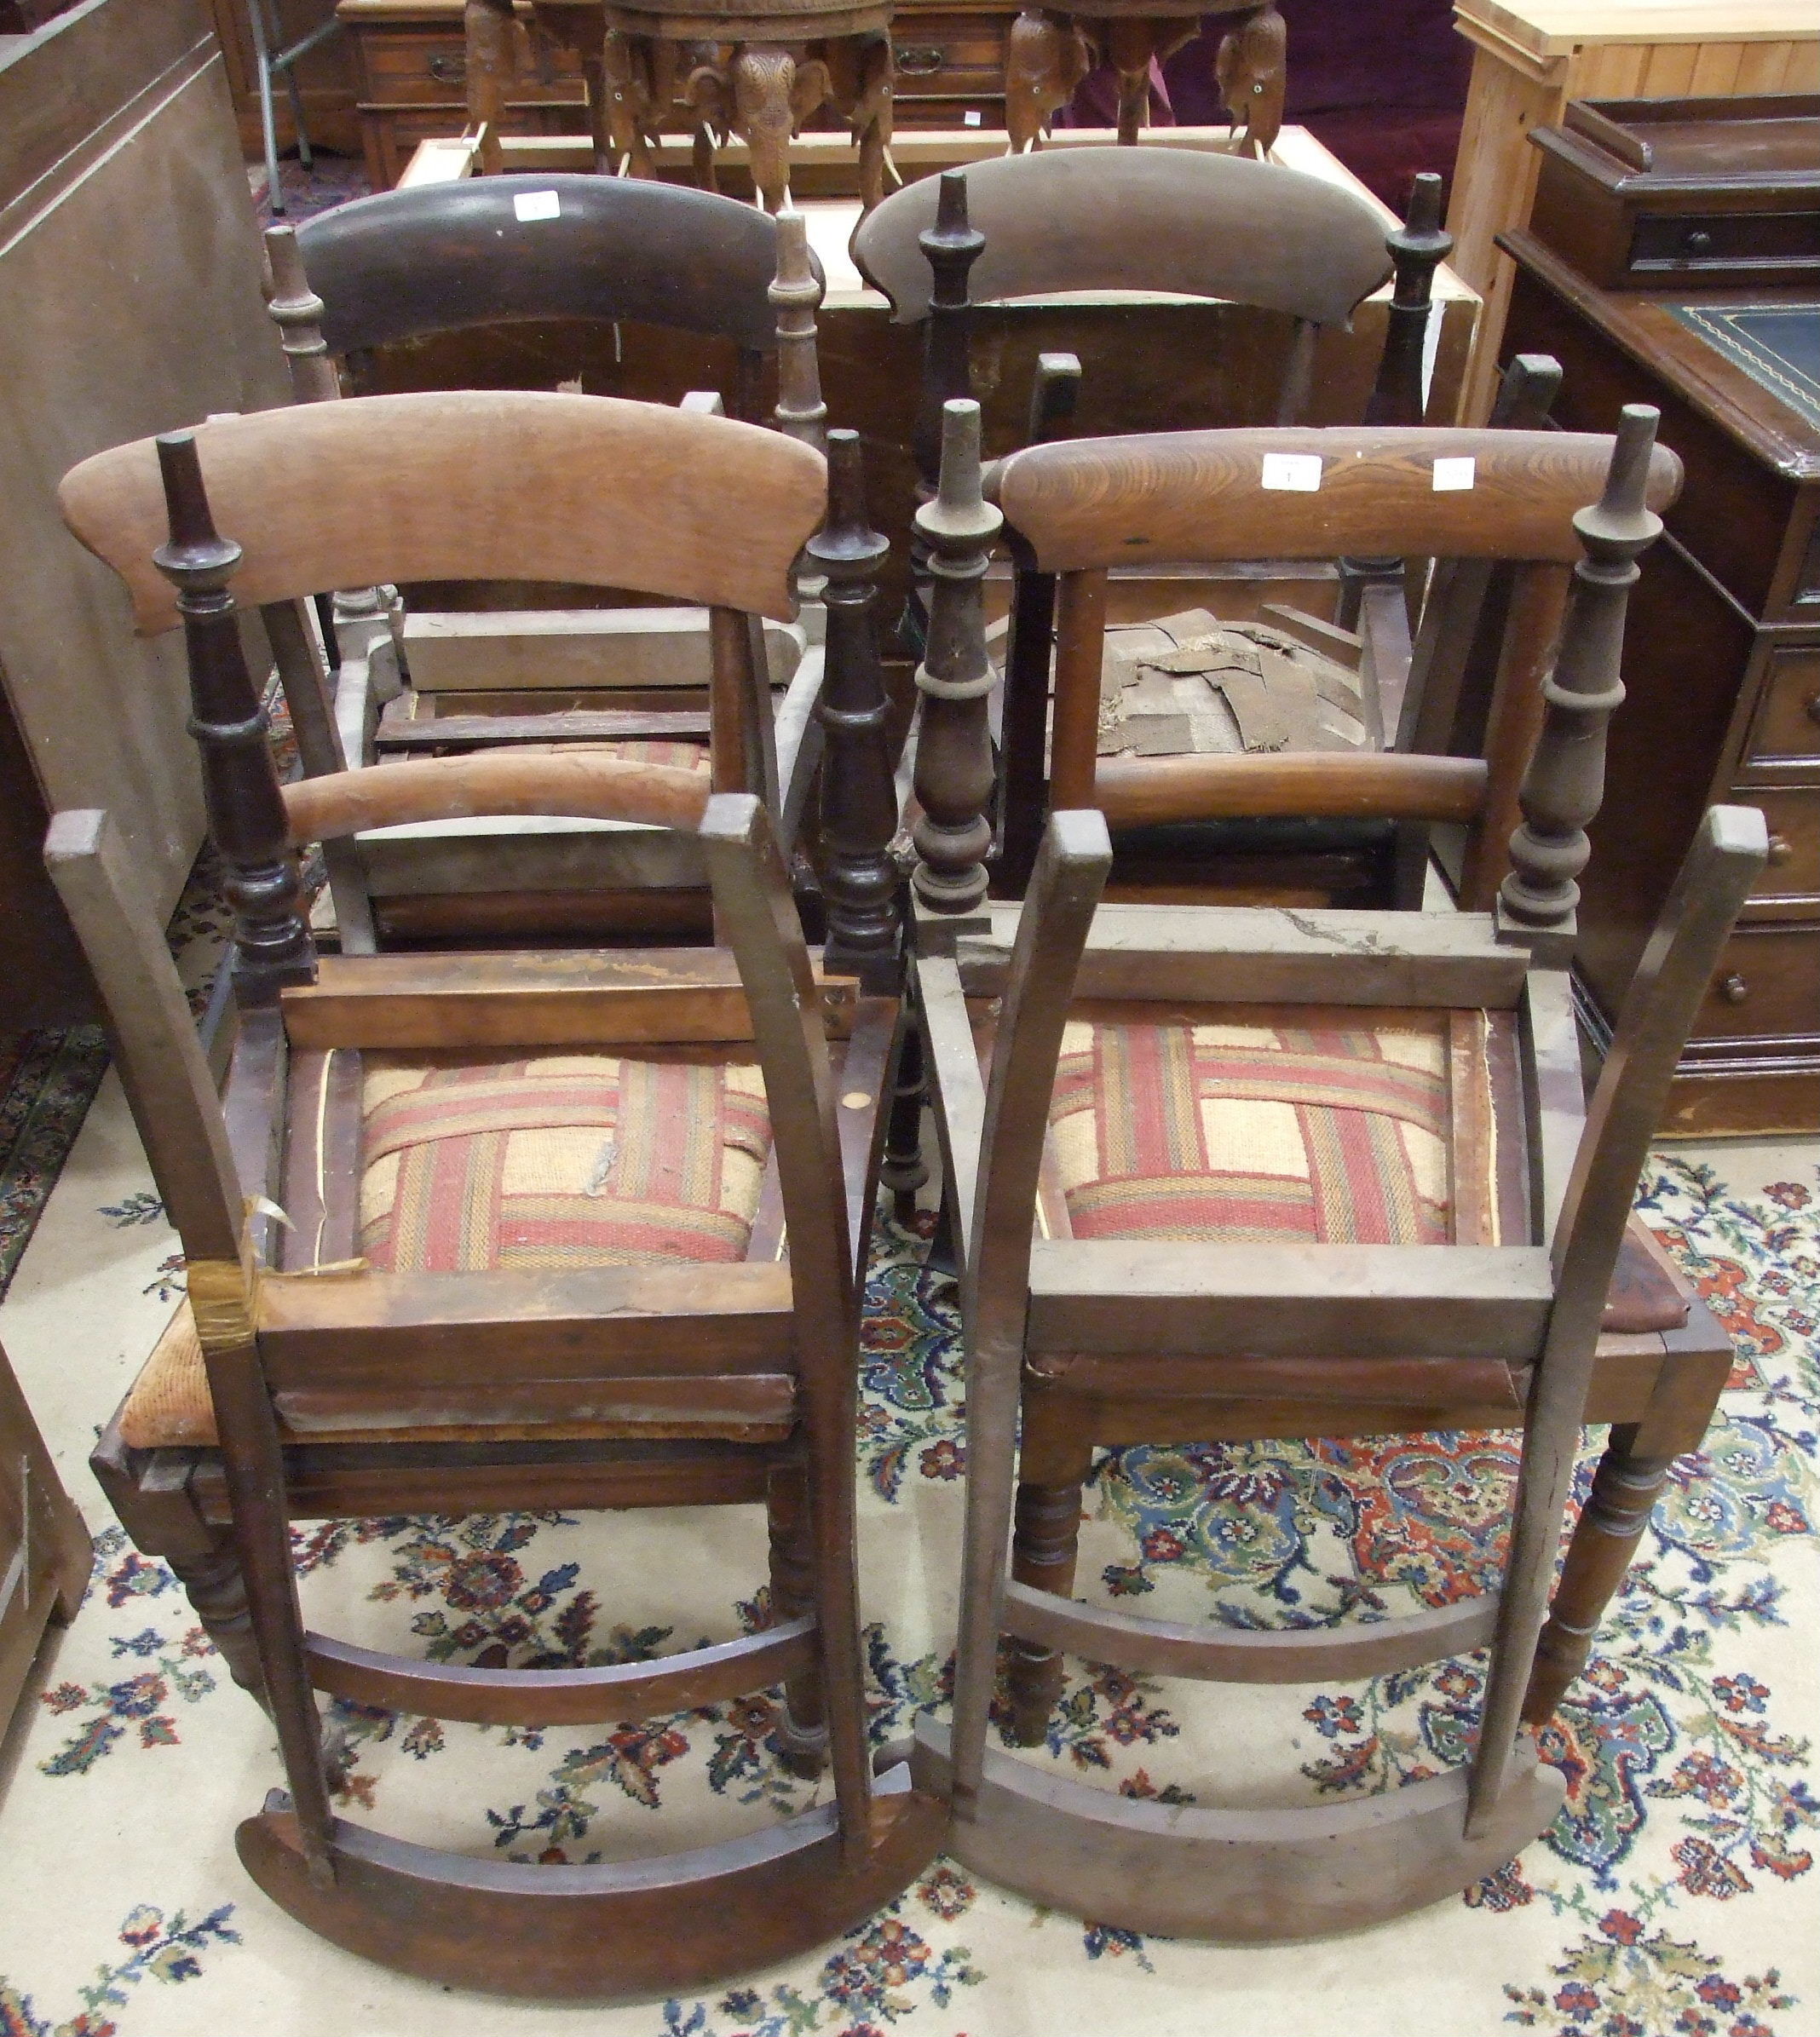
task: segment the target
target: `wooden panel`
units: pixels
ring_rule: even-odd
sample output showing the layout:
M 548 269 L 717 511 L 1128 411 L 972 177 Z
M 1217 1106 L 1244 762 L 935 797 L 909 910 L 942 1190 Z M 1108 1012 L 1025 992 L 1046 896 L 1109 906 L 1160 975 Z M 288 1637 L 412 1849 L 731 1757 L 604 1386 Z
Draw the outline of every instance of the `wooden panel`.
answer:
M 1820 648 L 1804 646 L 1771 652 L 1761 697 L 1748 739 L 1747 760 L 1811 759 L 1820 768 Z
M 572 690 L 579 692 L 636 688 L 706 688 L 709 682 L 708 611 L 699 607 L 406 613 L 405 650 L 414 688 L 428 694 L 453 691 Z M 801 642 L 788 626 L 769 620 L 763 628 L 771 684 L 787 684 L 801 657 Z
M 568 1670 L 491 1670 L 448 1663 L 418 1661 L 351 1646 L 314 1632 L 305 1637 L 311 1682 L 315 1688 L 357 1704 L 468 1723 L 548 1726 L 634 1720 L 708 1706 L 777 1684 L 814 1665 L 816 1620 L 806 1614 L 760 1632 L 654 1660 Z
M 1813 929 L 1743 925 L 1729 941 L 1696 1021 L 1695 1039 L 1764 1036 L 1790 1038 L 1812 1037 L 1820 1027 L 1820 936 Z
M 1005 1630 L 1031 1642 L 1141 1673 L 1249 1684 L 1310 1683 L 1379 1676 L 1487 1646 L 1495 1626 L 1496 1594 L 1387 1620 L 1286 1631 L 1224 1628 L 1210 1622 L 1189 1625 L 1141 1617 L 1114 1608 L 1085 1606 L 1009 1580 L 1005 1587 Z
M 1571 518 L 1599 499 L 1612 447 L 1603 434 L 1506 431 L 1485 435 L 1452 430 L 1333 428 L 1322 430 L 1184 432 L 1129 438 L 1113 446 L 1077 440 L 1032 447 L 1000 463 L 988 477 L 988 492 L 1032 546 L 1041 570 L 1063 573 L 1102 567 L 1118 560 L 1368 555 L 1494 557 L 1575 562 L 1582 554 Z M 1318 486 L 1305 493 L 1266 482 L 1265 455 L 1320 458 Z M 1660 446 L 1652 453 L 1647 498 L 1652 509 L 1667 510 L 1680 491 L 1681 462 Z M 1476 462 L 1470 491 L 1436 491 L 1435 461 L 1466 457 Z
M 121 440 L 190 423 L 212 411 L 254 410 L 289 400 L 281 354 L 260 296 L 257 240 L 219 49 L 201 0 L 90 0 L 30 37 L 0 38 L 0 567 L 8 591 L 0 607 L 0 668 L 49 808 L 105 808 L 124 835 L 145 888 L 147 907 L 162 918 L 176 902 L 204 832 L 181 647 L 135 643 L 126 604 L 114 577 L 73 548 L 57 516 L 55 487 L 69 465 Z M 98 263 L 132 287 L 98 286 Z
M 1121 996 L 1187 1000 L 1511 1008 L 1520 993 L 1527 964 L 1526 952 L 1496 941 L 1482 916 L 1210 906 L 1110 905 L 1097 912 L 1076 984 L 1077 997 Z M 963 937 L 957 947 L 962 981 L 969 995 L 997 995 L 1015 937 L 1019 906 L 994 903 L 989 936 Z
M 1293 1357 L 1328 1349 L 1359 1357 L 1486 1357 L 1528 1362 L 1536 1355 L 1553 1293 L 1547 1253 L 1539 1249 L 1330 1245 L 1230 1246 L 1078 1239 L 1033 1244 L 1028 1350 L 1033 1353 L 1198 1353 Z
M 1350 1931 L 1443 1900 L 1502 1866 L 1552 1823 L 1565 1796 L 1559 1771 L 1538 1765 L 1529 1748 L 1516 1778 L 1478 1837 L 1463 1839 L 1466 1773 L 1455 1770 L 1364 1798 L 1303 1809 L 1214 1809 L 1128 1798 L 989 1751 L 975 1816 L 953 1821 L 946 1850 L 978 1875 L 1057 1910 L 1141 1932 L 1241 1942 L 1276 1942 Z M 913 1771 L 924 1787 L 945 1792 L 950 1783 L 948 1729 L 924 1716 L 918 1720 Z
M 233 591 L 244 607 L 375 581 L 537 579 L 629 588 L 790 620 L 796 607 L 788 571 L 825 511 L 825 465 L 818 453 L 779 434 L 730 420 L 590 396 L 530 391 L 469 391 L 366 398 L 211 420 L 198 428 L 198 449 L 218 530 L 244 548 Z M 175 623 L 175 591 L 150 563 L 168 528 L 153 446 L 145 440 L 88 460 L 66 478 L 58 496 L 72 529 L 129 583 L 141 631 L 153 636 Z M 638 485 L 615 488 L 606 477 L 631 475 Z M 284 490 L 269 485 L 275 466 L 287 475 Z
M 440 1385 L 495 1384 L 504 1378 L 590 1379 L 620 1372 L 647 1377 L 711 1375 L 739 1367 L 761 1372 L 790 1368 L 796 1344 L 788 1266 L 681 1263 L 565 1272 L 267 1276 L 259 1288 L 259 1345 L 274 1390 L 382 1386 L 412 1374 Z
M 72 1618 L 88 1586 L 91 1552 L 89 1534 L 77 1510 L 66 1493 L 3 1349 L 0 1349 L 0 1732 L 9 1722 L 48 1620 Z

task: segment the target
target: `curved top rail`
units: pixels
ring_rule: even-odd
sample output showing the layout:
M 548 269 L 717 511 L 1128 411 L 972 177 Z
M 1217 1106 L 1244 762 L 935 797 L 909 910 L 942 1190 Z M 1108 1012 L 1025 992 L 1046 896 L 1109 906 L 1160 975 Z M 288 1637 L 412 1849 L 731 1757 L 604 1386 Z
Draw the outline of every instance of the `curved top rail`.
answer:
M 1606 434 L 1477 429 L 1345 427 L 1185 432 L 1055 442 L 1017 452 L 988 471 L 985 492 L 1035 552 L 1039 569 L 1056 573 L 1157 559 L 1212 561 L 1239 558 L 1480 557 L 1573 563 L 1583 555 L 1574 516 L 1601 498 L 1616 440 Z M 1659 446 L 1650 454 L 1647 505 L 1659 514 L 1674 503 L 1682 481 L 1681 461 Z
M 324 300 L 321 330 L 330 352 L 339 354 L 420 336 L 492 323 L 562 318 L 632 321 L 718 337 L 752 351 L 775 350 L 775 314 L 766 296 L 777 262 L 775 221 L 758 209 L 722 196 L 653 181 L 564 173 L 493 176 L 381 193 L 332 209 L 299 225 L 296 238 L 313 290 Z M 535 197 L 540 201 L 522 218 L 516 201 Z
M 687 769 L 631 761 L 577 750 L 541 754 L 497 751 L 349 770 L 302 779 L 280 788 L 293 847 L 378 828 L 447 820 L 517 815 L 615 820 L 688 831 L 699 828 L 711 791 L 702 774 Z
M 780 434 L 735 421 L 612 398 L 522 391 L 395 394 L 216 418 L 196 429 L 196 444 L 216 528 L 242 549 L 232 592 L 247 607 L 346 587 L 429 580 L 518 579 L 623 588 L 788 620 L 796 613 L 789 568 L 826 511 L 826 465 L 820 453 Z M 170 529 L 154 440 L 146 438 L 89 457 L 64 477 L 58 499 L 71 530 L 127 583 L 141 634 L 155 635 L 177 623 L 175 591 L 153 562 Z
M 1225 154 L 1166 147 L 1059 148 L 971 164 L 965 170 L 969 223 L 986 238 L 969 279 L 974 304 L 1063 291 L 1138 290 L 1218 298 L 1275 309 L 1320 324 L 1343 324 L 1358 302 L 1391 275 L 1382 217 L 1361 197 L 1307 173 Z M 891 301 L 896 322 L 913 323 L 928 317 L 932 274 L 918 236 L 936 223 L 939 179 L 924 178 L 895 193 L 859 222 L 850 251 L 865 278 Z

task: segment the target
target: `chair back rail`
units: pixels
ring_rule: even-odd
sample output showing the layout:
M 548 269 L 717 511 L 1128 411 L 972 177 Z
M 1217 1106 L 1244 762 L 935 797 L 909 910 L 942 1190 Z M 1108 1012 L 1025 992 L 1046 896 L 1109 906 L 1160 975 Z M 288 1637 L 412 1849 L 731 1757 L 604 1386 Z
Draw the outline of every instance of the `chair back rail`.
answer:
M 825 465 L 810 448 L 753 426 L 619 399 L 502 390 L 395 394 L 216 418 L 193 434 L 217 522 L 238 534 L 237 596 L 250 606 L 374 582 L 469 579 L 539 580 L 621 588 L 788 620 L 796 613 L 789 569 L 825 510 Z M 91 457 L 64 477 L 59 501 L 75 534 L 126 581 L 140 632 L 154 636 L 178 620 L 174 594 L 151 561 L 166 527 L 154 442 L 146 439 Z M 729 529 L 729 504 L 738 504 L 737 542 Z
M 890 300 L 897 323 L 915 323 L 930 315 L 933 291 L 929 255 L 920 242 L 946 203 L 951 227 L 984 237 L 962 296 L 976 304 L 1058 291 L 1141 290 L 1222 298 L 1273 309 L 1317 324 L 1345 324 L 1358 302 L 1391 275 L 1380 217 L 1368 203 L 1335 185 L 1299 171 L 1198 151 L 1102 147 L 999 157 L 903 187 L 860 222 L 850 245 L 861 274 Z M 961 220 L 955 223 L 950 180 L 963 191 Z
M 1600 494 L 1613 445 L 1606 434 L 1435 428 L 1335 427 L 1171 433 L 1065 441 L 1026 449 L 990 466 L 984 490 L 1029 547 L 1040 570 L 1063 573 L 1155 561 L 1214 563 L 1251 557 L 1331 559 L 1348 553 L 1574 562 L 1581 555 L 1573 515 Z M 1683 471 L 1677 456 L 1658 446 L 1649 464 L 1646 505 L 1659 514 L 1677 498 Z M 1472 470 L 1443 469 L 1437 486 L 1437 462 L 1472 460 Z M 1320 467 L 1282 468 L 1285 458 Z
M 755 355 L 775 352 L 779 341 L 769 291 L 779 263 L 777 223 L 765 212 L 719 195 L 662 182 L 566 173 L 499 176 L 377 193 L 321 213 L 297 228 L 295 245 L 320 303 L 320 336 L 330 354 L 344 355 L 425 335 L 492 323 L 571 318 L 640 323 L 720 337 Z

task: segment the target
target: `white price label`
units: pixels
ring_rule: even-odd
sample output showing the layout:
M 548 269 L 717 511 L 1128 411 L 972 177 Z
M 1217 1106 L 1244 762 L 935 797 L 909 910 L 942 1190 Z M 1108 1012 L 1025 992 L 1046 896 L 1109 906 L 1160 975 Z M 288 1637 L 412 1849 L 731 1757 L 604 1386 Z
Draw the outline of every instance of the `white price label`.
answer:
M 1266 453 L 1262 461 L 1261 486 L 1266 490 L 1316 492 L 1321 486 L 1323 463 L 1321 455 Z
M 964 112 L 962 116 L 964 125 L 969 128 L 977 128 L 982 126 L 983 116 L 981 111 L 975 109 L 970 109 Z
M 520 222 L 531 222 L 555 219 L 561 216 L 561 203 L 559 193 L 552 189 L 515 193 L 513 201 L 515 217 Z
M 1472 491 L 1475 484 L 1475 458 L 1471 456 L 1437 458 L 1433 462 L 1432 488 L 1434 492 Z

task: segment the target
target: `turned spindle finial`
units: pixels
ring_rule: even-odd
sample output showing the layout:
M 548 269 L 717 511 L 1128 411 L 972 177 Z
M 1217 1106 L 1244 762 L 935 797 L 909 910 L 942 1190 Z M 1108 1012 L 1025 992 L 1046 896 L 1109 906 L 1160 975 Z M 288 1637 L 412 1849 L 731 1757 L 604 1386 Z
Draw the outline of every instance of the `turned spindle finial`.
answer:
M 938 181 L 936 222 L 919 234 L 919 245 L 933 270 L 925 343 L 925 369 L 923 398 L 913 442 L 922 500 L 933 492 L 943 452 L 942 406 L 972 394 L 969 359 L 969 276 L 973 265 L 985 247 L 985 235 L 970 225 L 965 170 L 945 170 Z
M 1625 696 L 1619 674 L 1629 588 L 1639 577 L 1638 557 L 1660 534 L 1662 521 L 1646 506 L 1646 493 L 1659 411 L 1649 406 L 1625 406 L 1600 500 L 1573 518 L 1586 555 L 1575 566 L 1554 667 L 1544 682 L 1545 720 L 1518 796 L 1523 820 L 1510 839 L 1512 869 L 1499 891 L 1498 919 L 1500 935 L 1526 941 L 1540 954 L 1563 963 L 1572 954 L 1579 891 L 1576 880 L 1591 852 L 1587 829 L 1603 800 L 1606 726 Z
M 303 912 L 297 866 L 268 740 L 268 720 L 247 667 L 229 582 L 242 557 L 240 546 L 217 533 L 204 481 L 193 431 L 161 434 L 156 443 L 169 519 L 170 541 L 154 552 L 154 564 L 173 585 L 185 630 L 193 711 L 189 726 L 200 750 L 210 831 L 224 860 L 224 891 L 235 915 L 234 978 L 237 997 L 246 1005 L 274 1003 L 282 987 L 313 979 L 314 954 Z
M 1423 361 L 1435 272 L 1454 246 L 1453 238 L 1440 225 L 1442 178 L 1432 172 L 1414 177 L 1403 222 L 1386 237 L 1385 246 L 1394 263 L 1393 294 L 1386 310 L 1385 340 L 1363 421 L 1368 423 L 1415 425 L 1424 421 Z
M 778 398 L 774 419 L 778 430 L 820 451 L 826 450 L 827 413 L 820 383 L 815 314 L 825 293 L 812 263 L 803 215 L 788 208 L 776 218 L 777 268 L 767 297 L 777 312 L 776 330 L 779 344 Z
M 888 540 L 870 526 L 858 433 L 840 429 L 826 434 L 830 501 L 826 521 L 805 548 L 809 560 L 826 577 L 826 676 L 815 712 L 825 732 L 826 751 L 821 777 L 821 866 L 826 917 L 826 958 L 828 968 L 857 975 L 868 992 L 887 993 L 897 988 L 901 952 L 900 878 L 890 852 L 899 816 L 886 731 L 888 704 L 879 662 L 874 614 L 878 573 L 889 551 Z
M 268 314 L 279 328 L 297 402 L 303 403 L 337 399 L 341 394 L 338 379 L 320 325 L 325 304 L 310 286 L 293 227 L 274 224 L 265 230 L 264 242 L 274 287 L 268 305 Z
M 931 912 L 946 917 L 970 913 L 984 898 L 988 878 L 983 862 L 993 837 L 987 810 L 994 785 L 987 706 L 994 676 L 985 648 L 982 589 L 991 545 L 1002 527 L 1002 515 L 981 495 L 980 406 L 957 399 L 943 406 L 942 457 L 936 496 L 916 511 L 915 528 L 927 545 L 931 586 L 927 647 L 914 681 L 923 700 L 914 788 L 923 811 L 912 832 L 919 859 L 912 879 L 917 900 Z

